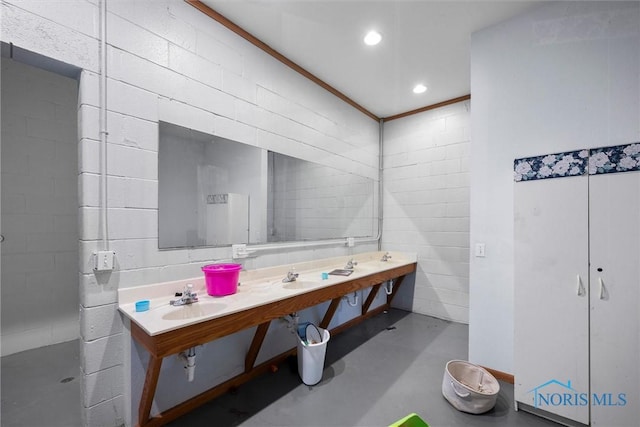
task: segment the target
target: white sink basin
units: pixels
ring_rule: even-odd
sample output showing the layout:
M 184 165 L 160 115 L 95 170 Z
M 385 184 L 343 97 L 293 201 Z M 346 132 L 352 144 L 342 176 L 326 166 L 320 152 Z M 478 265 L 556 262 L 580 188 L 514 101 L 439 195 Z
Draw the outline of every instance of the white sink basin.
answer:
M 166 314 L 162 315 L 162 319 L 167 320 L 177 320 L 190 319 L 214 314 L 223 310 L 227 307 L 226 304 L 210 302 L 199 302 L 180 306 L 168 306 L 169 311 Z

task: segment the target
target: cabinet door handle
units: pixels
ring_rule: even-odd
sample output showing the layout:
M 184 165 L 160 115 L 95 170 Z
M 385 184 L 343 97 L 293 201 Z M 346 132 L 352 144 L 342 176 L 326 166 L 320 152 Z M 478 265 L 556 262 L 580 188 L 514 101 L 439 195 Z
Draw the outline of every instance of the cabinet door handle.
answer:
M 605 287 L 603 281 L 601 277 L 598 278 L 599 286 L 599 299 L 603 300 L 604 298 L 605 300 L 605 291 L 606 293 Z
M 577 295 L 580 296 L 584 295 L 585 291 L 584 287 L 582 283 L 580 275 L 577 275 Z

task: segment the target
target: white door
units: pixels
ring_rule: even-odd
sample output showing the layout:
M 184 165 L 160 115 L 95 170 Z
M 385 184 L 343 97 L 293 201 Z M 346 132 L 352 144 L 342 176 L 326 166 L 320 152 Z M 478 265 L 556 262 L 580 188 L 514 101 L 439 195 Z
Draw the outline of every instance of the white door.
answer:
M 514 249 L 514 263 L 515 271 L 514 290 L 515 330 L 514 345 L 515 401 L 586 424 L 589 424 L 589 404 L 582 397 L 589 394 L 589 352 L 588 256 L 588 176 L 581 176 L 523 182 L 514 184 Z
M 590 176 L 590 255 L 591 259 L 590 274 L 591 300 L 591 359 L 592 425 L 610 427 L 640 425 L 640 341 L 639 337 L 640 327 L 640 172 L 628 172 Z

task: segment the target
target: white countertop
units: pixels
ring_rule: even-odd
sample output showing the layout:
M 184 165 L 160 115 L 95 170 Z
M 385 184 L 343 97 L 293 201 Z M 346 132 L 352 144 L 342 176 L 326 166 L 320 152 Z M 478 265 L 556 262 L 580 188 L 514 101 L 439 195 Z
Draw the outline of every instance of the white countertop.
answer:
M 352 256 L 332 258 L 240 272 L 240 283 L 236 294 L 220 297 L 209 296 L 206 291 L 204 275 L 194 278 L 128 288 L 118 289 L 119 310 L 151 336 L 157 335 L 170 331 L 292 297 L 301 294 L 416 262 L 416 254 L 389 252 L 391 258 L 385 262 L 380 261 L 384 252 L 369 252 Z M 182 291 L 187 283 L 191 283 L 200 300 L 195 304 L 181 306 L 171 306 L 169 301 L 177 298 L 173 294 Z M 322 280 L 322 273 L 343 268 L 350 258 L 358 262 L 350 276 L 329 275 L 328 279 Z M 282 280 L 293 266 L 299 275 L 295 282 L 283 283 Z M 150 300 L 149 311 L 135 312 L 135 301 Z

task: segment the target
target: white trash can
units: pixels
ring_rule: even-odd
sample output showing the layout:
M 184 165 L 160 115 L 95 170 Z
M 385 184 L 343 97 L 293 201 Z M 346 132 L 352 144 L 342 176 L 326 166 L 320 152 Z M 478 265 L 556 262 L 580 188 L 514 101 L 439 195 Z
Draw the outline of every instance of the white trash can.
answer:
M 474 414 L 480 414 L 488 411 L 495 406 L 500 387 L 498 382 L 493 375 L 483 368 L 472 363 L 460 360 L 451 360 L 446 365 L 442 386 L 442 394 L 457 410 Z
M 330 338 L 330 333 L 327 329 L 318 328 L 322 336 L 322 341 L 314 344 L 308 344 L 297 335 L 298 339 L 297 348 L 297 358 L 299 374 L 304 384 L 311 386 L 318 384 L 322 378 L 327 344 Z

